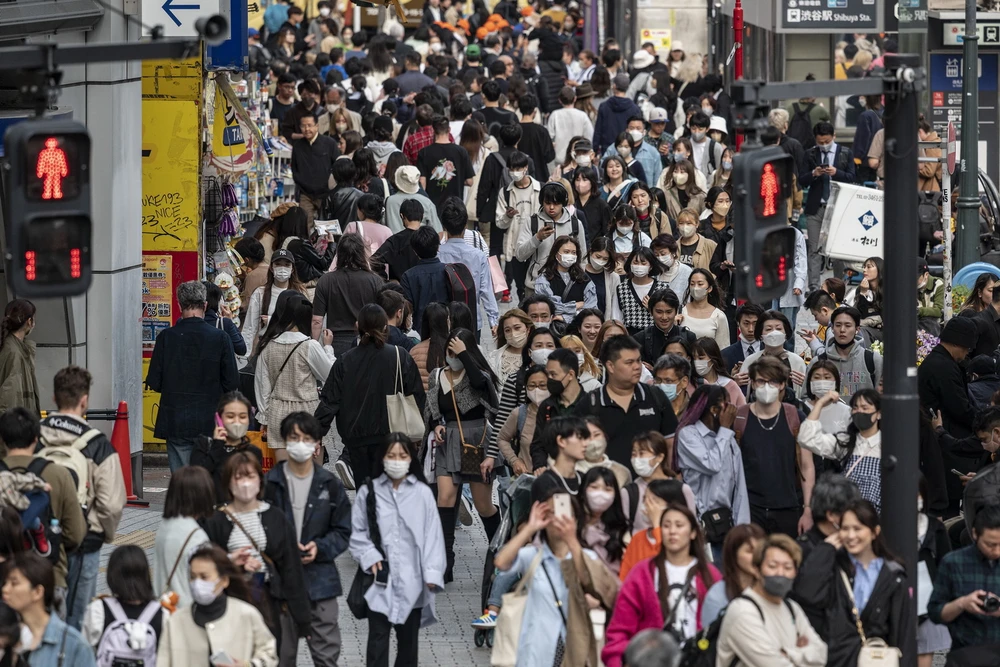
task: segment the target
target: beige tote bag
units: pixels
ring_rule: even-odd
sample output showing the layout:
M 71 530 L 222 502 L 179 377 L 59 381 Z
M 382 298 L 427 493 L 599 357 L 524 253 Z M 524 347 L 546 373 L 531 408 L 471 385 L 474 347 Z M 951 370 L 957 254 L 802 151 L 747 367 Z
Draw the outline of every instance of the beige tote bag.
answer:
M 413 395 L 405 396 L 401 368 L 401 363 L 399 347 L 396 347 L 397 364 L 394 394 L 386 396 L 386 405 L 390 432 L 402 432 L 417 444 L 423 439 L 425 428 L 423 418 Z
M 517 652 L 528 596 L 528 590 L 536 569 L 541 561 L 543 553 L 540 548 L 526 574 L 521 579 L 514 590 L 502 596 L 502 606 L 497 619 L 494 631 L 493 646 L 490 663 L 492 667 L 515 667 L 517 660 Z

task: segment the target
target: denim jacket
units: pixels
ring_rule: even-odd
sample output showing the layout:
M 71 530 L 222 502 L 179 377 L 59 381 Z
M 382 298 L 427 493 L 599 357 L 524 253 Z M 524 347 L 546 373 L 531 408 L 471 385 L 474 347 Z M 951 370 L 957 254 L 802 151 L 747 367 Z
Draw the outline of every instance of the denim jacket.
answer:
M 343 591 L 335 559 L 347 549 L 351 532 L 351 506 L 342 483 L 334 474 L 314 464 L 314 472 L 302 524 L 302 533 L 298 538 L 303 546 L 313 540 L 317 546 L 317 554 L 314 561 L 303 566 L 305 581 L 310 600 L 318 601 L 341 596 Z M 284 513 L 290 524 L 294 526 L 294 517 L 287 485 L 286 462 L 280 462 L 266 474 L 266 500 Z
M 75 667 L 95 667 L 94 653 L 90 646 L 85 642 L 79 631 L 71 627 L 67 628 L 66 624 L 55 614 L 51 614 L 41 641 L 36 649 L 24 654 L 30 667 L 51 667 L 59 664 L 59 656 L 62 648 L 65 654 L 64 665 Z M 63 648 L 63 638 L 65 630 L 65 644 Z

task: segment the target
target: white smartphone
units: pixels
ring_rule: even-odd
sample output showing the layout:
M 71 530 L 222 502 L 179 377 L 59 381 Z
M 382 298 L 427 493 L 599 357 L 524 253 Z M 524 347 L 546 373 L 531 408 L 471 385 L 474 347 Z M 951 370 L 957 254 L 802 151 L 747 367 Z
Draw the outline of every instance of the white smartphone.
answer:
M 553 506 L 554 516 L 559 517 L 572 517 L 572 513 L 570 495 L 566 493 L 559 493 L 554 495 L 553 496 Z
M 224 651 L 217 651 L 216 653 L 210 656 L 210 663 L 213 665 L 224 665 L 228 666 L 234 664 L 235 660 Z

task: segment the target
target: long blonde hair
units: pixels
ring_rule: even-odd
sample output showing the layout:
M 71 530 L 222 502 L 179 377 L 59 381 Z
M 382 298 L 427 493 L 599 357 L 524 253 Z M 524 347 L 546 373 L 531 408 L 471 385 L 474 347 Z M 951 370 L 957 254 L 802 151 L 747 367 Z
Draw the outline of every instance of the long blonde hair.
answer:
M 599 368 L 595 360 L 584 344 L 581 338 L 575 335 L 565 335 L 560 340 L 560 345 L 564 348 L 573 348 L 578 354 L 581 350 L 585 359 L 580 367 L 578 377 L 585 372 L 589 372 L 593 378 L 600 378 L 600 373 Z
M 702 54 L 692 53 L 686 55 L 679 68 L 676 78 L 683 82 L 689 83 L 693 83 L 699 79 L 702 75 L 703 59 Z

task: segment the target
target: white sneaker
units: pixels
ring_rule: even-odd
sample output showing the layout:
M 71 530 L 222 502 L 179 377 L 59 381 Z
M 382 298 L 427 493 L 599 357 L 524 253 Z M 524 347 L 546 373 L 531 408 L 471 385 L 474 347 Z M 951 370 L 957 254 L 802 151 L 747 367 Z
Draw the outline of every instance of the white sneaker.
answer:
M 473 507 L 471 502 L 463 495 L 459 506 L 459 520 L 463 526 L 471 526 L 473 522 Z
M 335 464 L 335 469 L 342 481 L 346 489 L 351 490 L 356 490 L 356 488 L 352 472 L 349 465 L 344 460 L 338 460 Z

